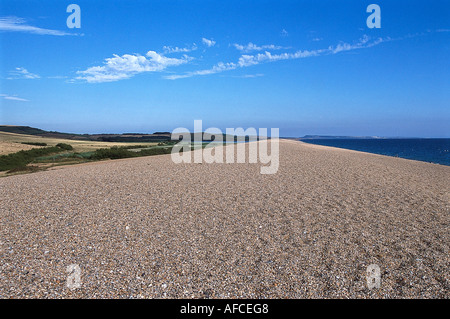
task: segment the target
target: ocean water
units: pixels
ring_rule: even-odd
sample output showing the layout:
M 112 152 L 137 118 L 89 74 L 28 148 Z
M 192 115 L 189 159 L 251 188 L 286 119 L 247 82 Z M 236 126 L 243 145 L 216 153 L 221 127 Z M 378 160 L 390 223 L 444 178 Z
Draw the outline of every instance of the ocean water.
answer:
M 441 164 L 450 166 L 450 139 L 419 139 L 414 139 L 302 139 L 302 142 L 354 150 L 390 156 Z

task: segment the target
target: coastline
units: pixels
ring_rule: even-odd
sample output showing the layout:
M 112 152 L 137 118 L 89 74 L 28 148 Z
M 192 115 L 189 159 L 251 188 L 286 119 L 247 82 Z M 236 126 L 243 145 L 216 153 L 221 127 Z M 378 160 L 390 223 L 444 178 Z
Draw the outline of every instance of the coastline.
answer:
M 342 139 L 322 139 L 300 140 L 299 141 L 306 144 L 319 145 L 362 152 L 418 161 L 447 166 L 450 166 L 450 157 L 447 156 L 450 149 L 450 139 L 446 138 L 394 138 L 372 139 L 364 139 L 344 138 Z M 442 142 L 442 145 L 433 145 L 429 142 Z M 403 143 L 411 143 L 406 147 Z M 383 144 L 374 145 L 374 143 L 381 143 Z M 440 149 L 437 147 L 444 147 L 444 149 Z M 427 140 L 427 144 L 422 143 Z M 397 143 L 393 145 L 392 142 Z

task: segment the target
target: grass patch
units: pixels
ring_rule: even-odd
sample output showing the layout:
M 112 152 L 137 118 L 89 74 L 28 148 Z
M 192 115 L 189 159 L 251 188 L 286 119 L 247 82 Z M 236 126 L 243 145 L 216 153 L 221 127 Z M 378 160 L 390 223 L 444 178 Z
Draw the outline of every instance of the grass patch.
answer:
M 135 157 L 148 156 L 166 154 L 170 154 L 172 147 L 164 148 L 151 148 L 143 149 L 137 152 L 131 151 L 128 148 L 130 147 L 112 147 L 108 149 L 97 149 L 94 153 L 93 151 L 92 155 L 88 158 L 93 160 L 112 159 L 132 158 Z M 135 148 L 135 146 L 132 147 Z
M 29 173 L 36 172 L 41 170 L 42 169 L 36 166 L 20 166 L 15 168 L 14 168 L 6 172 L 9 174 L 24 173 Z
M 71 153 L 68 153 L 56 154 L 48 156 L 44 156 L 36 158 L 34 162 L 43 163 L 58 163 L 61 161 L 65 161 L 68 159 L 80 159 L 89 160 L 91 156 L 94 152 L 84 152 L 82 153 L 75 152 Z
M 94 151 L 82 152 L 68 152 L 74 149 L 70 144 L 63 143 L 59 143 L 55 146 L 41 148 L 37 148 L 29 150 L 24 150 L 6 155 L 0 156 L 0 171 L 6 171 L 9 173 L 32 172 L 43 169 L 36 166 L 28 165 L 33 163 L 61 165 L 76 164 L 85 162 L 102 160 L 107 159 L 116 159 L 133 158 L 145 156 L 150 156 L 167 154 L 171 154 L 173 146 L 176 142 L 167 142 L 149 147 L 149 145 L 137 145 L 115 146 L 108 148 L 99 148 Z M 202 143 L 203 148 L 209 143 Z M 193 151 L 194 146 L 190 147 Z
M 59 143 L 55 146 L 61 148 L 63 150 L 73 150 L 73 147 L 71 145 L 64 143 Z
M 0 131 L 0 143 L 14 143 L 17 147 L 11 149 L 11 151 L 0 153 L 0 155 L 7 155 L 7 154 L 30 149 L 30 148 L 25 145 L 20 143 L 45 143 L 49 146 L 55 146 L 60 143 L 65 144 L 70 144 L 73 148 L 73 152 L 85 152 L 94 151 L 100 148 L 109 148 L 115 146 L 126 146 L 131 148 L 136 146 L 143 147 L 147 147 L 156 146 L 156 142 L 149 143 L 145 142 L 124 143 L 118 142 L 104 142 L 85 140 L 72 140 L 57 138 L 46 137 L 9 133 Z
M 0 156 L 0 171 L 10 171 L 14 169 L 18 169 L 26 166 L 33 161 L 38 158 L 44 156 L 64 151 L 68 148 L 69 144 L 61 145 L 58 144 L 59 146 L 40 148 L 33 149 L 25 151 L 24 150 L 14 153 L 6 155 Z

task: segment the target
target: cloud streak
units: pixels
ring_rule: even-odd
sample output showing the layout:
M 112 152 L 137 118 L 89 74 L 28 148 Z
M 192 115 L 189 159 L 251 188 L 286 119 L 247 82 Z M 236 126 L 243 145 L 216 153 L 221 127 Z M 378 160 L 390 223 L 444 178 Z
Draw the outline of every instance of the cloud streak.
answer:
M 135 54 L 113 55 L 113 57 L 105 59 L 104 65 L 91 67 L 83 71 L 78 71 L 75 80 L 84 81 L 90 83 L 94 83 L 111 82 L 126 79 L 128 79 L 137 74 L 147 72 L 160 72 L 171 66 L 176 66 L 187 63 L 193 59 L 185 54 L 181 59 L 175 58 L 169 58 L 159 54 L 154 51 L 148 51 L 146 56 Z
M 179 74 L 164 76 L 165 79 L 173 80 L 197 76 L 214 74 L 236 69 L 248 67 L 264 63 L 286 60 L 299 59 L 317 56 L 328 55 L 333 55 L 341 52 L 372 47 L 386 41 L 390 41 L 391 39 L 384 39 L 380 38 L 372 40 L 367 36 L 365 35 L 353 44 L 342 42 L 334 46 L 330 46 L 326 49 L 308 50 L 300 50 L 293 53 L 287 53 L 273 54 L 268 51 L 252 55 L 241 55 L 237 62 L 227 62 L 229 63 L 220 62 L 209 69 L 194 71 L 183 74 Z
M 35 34 L 41 35 L 64 36 L 75 36 L 80 34 L 74 33 L 68 33 L 63 31 L 41 28 L 29 25 L 25 19 L 13 16 L 7 17 L 0 17 L 0 31 L 9 32 L 19 32 Z
M 17 97 L 18 96 L 11 96 L 7 94 L 0 94 L 0 98 L 1 97 L 6 100 L 20 101 L 23 102 L 29 102 L 29 100 Z
M 176 53 L 186 53 L 197 50 L 198 49 L 195 43 L 190 47 L 181 48 L 177 47 L 165 46 L 163 47 L 163 51 L 165 54 Z
M 202 38 L 202 43 L 209 47 L 213 47 L 216 43 L 215 41 L 204 38 Z
M 18 67 L 14 70 L 9 72 L 9 76 L 7 78 L 8 80 L 25 79 L 39 79 L 40 77 L 39 75 L 31 73 L 26 69 L 22 67 Z
M 420 33 L 397 38 L 371 38 L 366 35 L 351 43 L 343 42 L 322 49 L 306 50 L 300 50 L 293 52 L 272 53 L 268 50 L 279 50 L 287 48 L 272 44 L 264 45 L 257 45 L 251 42 L 246 45 L 241 45 L 236 43 L 232 45 L 238 50 L 246 54 L 241 54 L 236 62 L 219 62 L 209 68 L 191 71 L 179 74 L 173 73 L 162 76 L 164 79 L 173 80 L 201 76 L 210 75 L 271 62 L 287 60 L 302 59 L 312 57 L 332 55 L 350 51 L 373 47 L 385 42 L 402 40 L 427 34 L 428 33 Z M 158 53 L 154 51 L 148 51 L 145 57 L 138 54 L 126 54 L 121 56 L 115 55 L 111 58 L 105 59 L 103 65 L 91 67 L 83 71 L 77 71 L 77 77 L 71 81 L 79 80 L 91 83 L 111 82 L 129 78 L 137 74 L 145 72 L 160 72 L 171 66 L 178 66 L 189 62 L 195 58 L 185 54 L 180 58 L 170 58 Z M 166 46 L 162 48 L 165 54 L 194 51 L 198 49 L 195 42 L 192 47 L 187 47 L 183 48 Z M 210 47 L 215 45 L 215 41 L 204 38 L 201 40 L 206 46 Z M 240 76 L 243 78 L 248 78 L 262 76 L 258 74 L 254 75 Z M 450 30 L 444 29 L 440 29 L 433 32 L 447 32 Z M 21 70 L 18 67 L 17 72 Z
M 288 49 L 287 47 L 277 46 L 272 44 L 259 46 L 250 42 L 246 45 L 234 44 L 232 45 L 238 50 L 244 52 L 258 51 L 267 50 L 273 50 Z
M 231 77 L 236 78 L 252 78 L 263 77 L 264 75 L 265 74 L 260 74 L 260 73 L 258 74 L 247 74 L 235 76 L 231 76 Z

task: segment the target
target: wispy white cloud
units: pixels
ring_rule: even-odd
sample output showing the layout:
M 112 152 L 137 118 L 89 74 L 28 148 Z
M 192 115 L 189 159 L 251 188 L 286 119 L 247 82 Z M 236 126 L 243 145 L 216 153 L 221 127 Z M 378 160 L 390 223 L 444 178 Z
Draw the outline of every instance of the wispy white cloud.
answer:
M 328 49 L 329 53 L 334 54 L 345 51 L 347 51 L 365 48 L 369 48 L 377 45 L 383 42 L 391 41 L 393 40 L 389 37 L 385 38 L 379 38 L 372 40 L 369 36 L 365 35 L 356 42 L 352 44 L 342 42 L 335 46 L 330 46 Z
M 259 74 L 247 74 L 235 76 L 233 76 L 231 77 L 238 78 L 253 78 L 262 77 L 265 75 L 263 74 L 257 73 Z
M 351 43 L 343 42 L 322 49 L 306 50 L 300 50 L 293 52 L 286 52 L 275 54 L 269 51 L 276 50 L 287 49 L 273 44 L 263 45 L 257 45 L 250 42 L 246 45 L 233 44 L 234 47 L 244 53 L 248 53 L 254 51 L 265 51 L 251 54 L 243 54 L 234 62 L 221 62 L 214 64 L 211 68 L 190 71 L 182 74 L 175 73 L 164 75 L 163 78 L 173 80 L 198 76 L 215 74 L 265 63 L 286 60 L 300 59 L 310 57 L 332 55 L 344 52 L 373 47 L 383 42 L 396 41 L 423 35 L 428 33 L 419 33 L 396 38 L 384 37 L 386 38 L 371 38 L 366 35 Z M 150 50 L 144 57 L 138 54 L 126 54 L 122 56 L 115 55 L 111 58 L 105 59 L 103 65 L 91 67 L 83 71 L 77 71 L 77 77 L 73 80 L 80 80 L 92 83 L 107 82 L 115 81 L 123 79 L 127 79 L 137 74 L 145 72 L 155 72 L 162 71 L 171 66 L 176 66 L 187 63 L 194 58 L 185 54 L 180 58 L 170 58 Z M 163 47 L 164 53 L 187 52 L 197 50 L 195 42 L 192 47 L 181 48 L 167 46 Z M 215 46 L 215 41 L 204 38 L 201 41 L 208 46 Z M 259 73 L 240 76 L 248 78 L 262 76 Z M 447 28 L 428 32 L 448 32 Z M 319 39 L 313 38 L 313 41 Z
M 265 62 L 270 62 L 282 60 L 286 60 L 303 58 L 320 55 L 327 50 L 311 50 L 313 51 L 306 50 L 299 50 L 299 51 L 292 53 L 271 54 L 270 52 L 266 51 L 262 53 L 255 55 L 243 55 L 239 58 L 238 63 L 239 67 L 247 67 L 253 65 L 259 64 Z
M 286 37 L 290 34 L 284 29 L 282 29 L 282 32 L 281 30 L 280 34 L 282 37 Z
M 157 72 L 162 71 L 168 67 L 173 66 L 177 66 L 189 62 L 193 58 L 185 55 L 181 58 L 169 58 L 159 54 L 154 51 L 148 51 L 145 57 L 137 54 L 125 54 L 121 56 L 115 55 L 111 58 L 105 59 L 104 65 L 91 67 L 83 71 L 77 71 L 78 76 L 74 79 L 92 83 L 111 82 L 129 78 L 137 74 L 147 72 Z
M 15 96 L 16 95 L 12 96 L 11 96 L 7 94 L 0 94 L 0 97 L 4 98 L 2 99 L 17 101 L 25 102 L 29 102 L 29 100 Z
M 26 69 L 22 67 L 17 67 L 15 70 L 9 71 L 9 75 L 7 78 L 8 80 L 23 79 L 39 79 L 40 77 L 39 75 L 31 73 Z
M 250 42 L 246 45 L 234 44 L 232 45 L 238 50 L 244 52 L 258 51 L 267 50 L 273 50 L 288 49 L 287 47 L 277 46 L 272 44 L 259 46 Z
M 36 34 L 41 35 L 66 36 L 70 36 L 81 35 L 76 33 L 69 33 L 62 31 L 49 29 L 41 28 L 27 24 L 26 19 L 21 18 L 13 16 L 8 16 L 6 17 L 0 17 L 0 31 L 9 32 L 20 32 Z
M 236 64 L 232 63 L 227 63 L 219 62 L 218 64 L 214 66 L 210 69 L 201 70 L 190 72 L 184 74 L 178 75 L 172 75 L 164 76 L 165 79 L 175 80 L 178 79 L 191 77 L 199 75 L 207 75 L 224 72 L 225 71 L 236 69 L 238 67 Z
M 216 41 L 211 40 L 204 38 L 202 38 L 202 40 L 203 44 L 204 44 L 209 47 L 213 47 L 216 43 Z
M 46 78 L 51 79 L 65 79 L 69 77 L 67 76 L 49 76 Z
M 163 51 L 165 54 L 176 53 L 185 53 L 197 50 L 198 49 L 196 44 L 194 43 L 191 47 L 179 48 L 180 47 L 165 46 L 163 47 Z
M 334 46 L 330 46 L 326 49 L 306 50 L 300 50 L 293 53 L 287 53 L 273 54 L 267 51 L 253 55 L 241 55 L 237 62 L 231 62 L 225 63 L 221 62 L 208 69 L 189 72 L 183 74 L 166 76 L 163 78 L 173 80 L 202 75 L 207 75 L 219 73 L 226 71 L 253 66 L 263 63 L 279 61 L 305 58 L 324 55 L 332 55 L 340 52 L 353 50 L 372 47 L 386 41 L 392 40 L 389 38 L 384 39 L 380 38 L 372 40 L 367 36 L 365 35 L 353 44 L 342 42 Z

